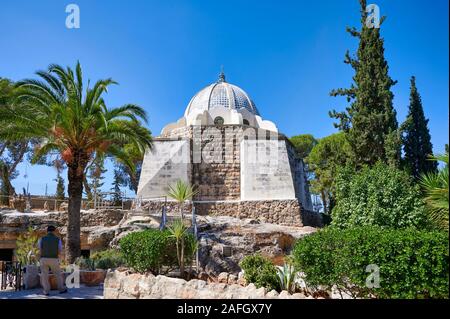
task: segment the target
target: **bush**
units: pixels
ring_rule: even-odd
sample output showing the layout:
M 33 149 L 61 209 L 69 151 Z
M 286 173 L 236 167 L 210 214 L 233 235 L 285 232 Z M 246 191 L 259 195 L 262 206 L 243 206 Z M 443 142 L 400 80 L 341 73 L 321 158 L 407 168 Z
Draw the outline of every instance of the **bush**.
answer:
M 244 271 L 244 276 L 247 282 L 252 283 L 258 288 L 264 287 L 268 289 L 269 291 L 274 289 L 279 291 L 279 281 L 276 268 L 271 261 L 265 258 L 260 255 L 256 254 L 244 257 L 240 264 L 241 267 Z
M 164 266 L 169 270 L 172 269 L 178 265 L 176 245 L 176 240 L 168 230 L 162 230 L 151 229 L 142 231 L 129 234 L 120 240 L 120 251 L 124 260 L 126 265 L 141 273 L 149 271 L 155 274 L 159 274 Z M 184 236 L 185 245 L 184 256 L 185 263 L 188 264 L 192 262 L 195 245 L 192 243 L 196 240 L 192 234 L 186 232 Z
M 170 252 L 174 252 L 176 250 L 168 250 L 171 241 L 169 231 L 149 230 L 144 231 L 136 232 L 127 235 L 120 240 L 120 250 L 127 265 L 137 271 L 142 273 L 148 271 L 157 274 L 159 273 L 163 265 L 174 265 L 171 257 L 175 257 L 174 261 L 176 262 L 176 255 L 170 254 Z
M 95 263 L 97 268 L 100 269 L 106 269 L 117 268 L 124 265 L 125 263 L 124 259 L 120 251 L 116 249 L 110 249 L 102 251 L 96 252 L 92 255 L 92 259 Z
M 34 232 L 32 227 L 29 227 L 25 233 L 18 236 L 16 243 L 16 252 L 15 252 L 17 260 L 24 266 L 27 265 L 33 265 L 37 264 L 37 258 L 39 255 L 39 250 L 37 245 L 38 241 L 38 235 Z
M 449 280 L 449 249 L 448 234 L 441 232 L 429 232 L 410 229 L 398 230 L 388 230 L 377 227 L 364 227 L 342 230 L 331 227 L 300 239 L 296 244 L 293 250 L 293 258 L 296 269 L 305 273 L 305 281 L 309 287 L 317 288 L 321 287 L 330 290 L 333 285 L 340 291 L 345 292 L 355 297 L 402 298 L 448 298 Z M 380 288 L 370 288 L 366 286 L 366 281 L 371 272 L 366 272 L 367 265 L 377 265 L 379 268 Z
M 96 270 L 96 266 L 94 260 L 90 258 L 83 257 L 79 257 L 74 261 L 75 265 L 79 266 L 79 267 L 81 270 L 94 271 Z
M 349 168 L 340 170 L 335 180 L 335 194 L 336 204 L 331 213 L 332 220 L 331 225 L 341 228 L 346 228 L 358 226 L 378 226 L 390 228 L 404 228 L 413 227 L 420 229 L 429 226 L 418 185 L 414 185 L 412 179 L 406 172 L 378 163 L 372 168 L 364 168 L 356 174 Z

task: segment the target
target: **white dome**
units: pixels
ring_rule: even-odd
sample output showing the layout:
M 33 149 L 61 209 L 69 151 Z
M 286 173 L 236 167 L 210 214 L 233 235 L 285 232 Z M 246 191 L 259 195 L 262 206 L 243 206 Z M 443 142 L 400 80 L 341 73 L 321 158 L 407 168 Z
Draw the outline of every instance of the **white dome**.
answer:
M 246 92 L 237 86 L 226 82 L 225 80 L 225 76 L 222 71 L 219 77 L 218 81 L 206 87 L 197 93 L 191 100 L 185 112 L 185 117 L 187 117 L 191 114 L 200 112 L 209 111 L 218 106 L 236 110 L 246 110 L 255 115 L 260 115 L 255 105 Z

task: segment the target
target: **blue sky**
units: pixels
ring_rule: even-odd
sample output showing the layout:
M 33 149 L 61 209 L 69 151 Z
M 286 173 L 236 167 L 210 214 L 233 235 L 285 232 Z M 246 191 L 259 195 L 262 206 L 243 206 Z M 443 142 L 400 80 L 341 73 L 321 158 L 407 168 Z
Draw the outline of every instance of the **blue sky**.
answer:
M 227 80 L 243 88 L 254 100 L 263 118 L 274 121 L 282 132 L 289 136 L 310 133 L 317 137 L 324 137 L 336 131 L 327 113 L 331 108 L 342 109 L 347 105 L 344 100 L 329 97 L 329 91 L 334 88 L 345 87 L 351 83 L 352 69 L 343 63 L 345 50 L 355 51 L 358 42 L 345 32 L 346 26 L 359 26 L 359 4 L 357 0 L 330 1 L 216 1 L 212 0 L 184 1 L 113 1 L 99 0 L 45 1 L 3 0 L 0 9 L 1 48 L 0 53 L 0 76 L 16 80 L 33 76 L 34 71 L 45 68 L 51 63 L 73 66 L 78 59 L 82 63 L 85 75 L 93 81 L 99 78 L 113 77 L 121 85 L 111 88 L 106 102 L 113 107 L 126 103 L 137 103 L 145 108 L 149 116 L 149 127 L 156 136 L 164 125 L 181 117 L 191 97 L 204 86 L 216 80 L 221 65 L 224 65 Z M 409 77 L 415 74 L 429 125 L 435 152 L 442 152 L 448 140 L 449 98 L 449 35 L 448 0 L 420 1 L 376 0 L 381 12 L 388 17 L 381 28 L 391 77 L 398 81 L 393 90 L 399 123 L 405 119 L 409 95 Z M 29 183 L 31 193 L 44 193 L 46 183 L 49 194 L 54 192 L 56 171 L 52 168 L 25 164 L 20 165 L 20 176 L 12 183 L 20 190 Z M 65 6 L 70 3 L 78 3 L 81 13 L 81 29 L 67 29 L 65 25 Z M 108 163 L 109 170 L 104 189 L 110 189 L 112 170 Z

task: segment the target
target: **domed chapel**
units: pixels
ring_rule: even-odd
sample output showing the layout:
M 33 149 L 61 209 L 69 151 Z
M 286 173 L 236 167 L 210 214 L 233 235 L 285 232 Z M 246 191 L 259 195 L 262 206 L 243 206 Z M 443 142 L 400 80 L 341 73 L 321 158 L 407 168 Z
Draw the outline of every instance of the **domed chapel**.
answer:
M 176 122 L 166 125 L 159 136 L 155 137 L 153 147 L 145 154 L 140 177 L 137 195 L 148 210 L 156 212 L 161 211 L 163 204 L 169 209 L 175 209 L 176 203 L 169 198 L 165 201 L 170 185 L 174 185 L 179 179 L 195 187 L 196 193 L 190 205 L 194 205 L 197 214 L 203 215 L 212 214 L 256 219 L 262 222 L 299 226 L 306 225 L 316 226 L 320 221 L 319 213 L 314 213 L 303 161 L 298 157 L 292 144 L 279 130 L 273 122 L 263 119 L 254 102 L 244 90 L 226 81 L 225 74 L 221 72 L 216 82 L 207 86 L 194 95 L 188 104 L 183 116 Z

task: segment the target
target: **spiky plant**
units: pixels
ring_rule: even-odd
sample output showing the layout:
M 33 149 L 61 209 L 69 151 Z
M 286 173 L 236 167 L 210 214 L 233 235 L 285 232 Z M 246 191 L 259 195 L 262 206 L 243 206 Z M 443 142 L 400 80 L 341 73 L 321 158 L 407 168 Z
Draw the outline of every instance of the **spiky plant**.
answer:
M 445 162 L 445 166 L 436 173 L 429 173 L 422 175 L 420 181 L 425 193 L 425 200 L 430 219 L 436 228 L 448 231 L 449 227 L 449 177 L 448 166 L 449 160 L 448 153 L 431 157 L 430 160 Z
M 295 289 L 295 281 L 296 273 L 293 265 L 286 263 L 282 266 L 278 266 L 277 269 L 277 273 L 281 289 L 281 290 L 285 290 L 289 292 L 290 293 L 294 293 Z
M 184 261 L 185 235 L 188 229 L 184 224 L 182 219 L 178 219 L 174 221 L 173 220 L 172 224 L 167 227 L 171 235 L 171 237 L 175 238 L 176 242 L 177 258 L 180 269 L 180 274 L 183 278 L 184 274 Z
M 146 112 L 140 107 L 133 104 L 127 104 L 123 106 L 114 108 L 108 108 L 103 97 L 109 86 L 117 83 L 111 79 L 99 80 L 91 88 L 89 82 L 84 86 L 81 66 L 78 61 L 74 72 L 70 67 L 64 68 L 58 65 L 51 64 L 46 71 L 35 72 L 41 79 L 27 79 L 17 83 L 17 89 L 12 104 L 0 107 L 0 139 L 9 140 L 23 140 L 29 138 L 38 138 L 41 142 L 35 151 L 32 162 L 36 162 L 41 158 L 52 153 L 58 153 L 68 167 L 68 192 L 69 198 L 66 255 L 66 260 L 71 264 L 80 254 L 80 210 L 85 173 L 87 164 L 97 155 L 102 154 L 118 158 L 133 169 L 133 164 L 120 146 L 126 143 L 134 143 L 143 152 L 150 146 L 152 141 L 150 132 L 145 127 L 136 124 L 142 120 L 147 122 Z
M 193 187 L 191 186 L 187 183 L 181 180 L 179 180 L 174 184 L 176 185 L 169 185 L 169 189 L 168 194 L 169 197 L 175 200 L 179 203 L 180 214 L 182 219 L 184 218 L 183 208 L 182 206 L 185 201 L 190 200 L 197 194 L 197 190 Z

